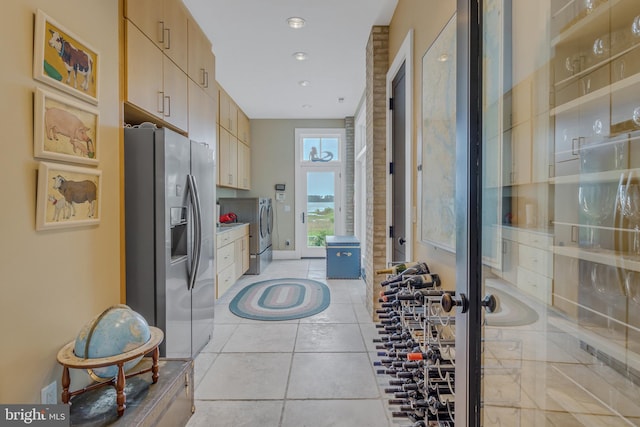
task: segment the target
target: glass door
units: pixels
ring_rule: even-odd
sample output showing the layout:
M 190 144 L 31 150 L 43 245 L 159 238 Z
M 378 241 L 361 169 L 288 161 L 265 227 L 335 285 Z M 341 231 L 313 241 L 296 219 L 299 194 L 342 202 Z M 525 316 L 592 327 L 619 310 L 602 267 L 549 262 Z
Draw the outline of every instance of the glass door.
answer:
M 296 212 L 298 219 L 296 227 L 296 249 L 302 257 L 320 257 L 326 257 L 325 237 L 331 235 L 339 235 L 343 233 L 342 194 L 342 173 L 343 165 L 342 142 L 344 138 L 344 129 L 296 129 L 296 156 L 297 160 L 296 177 Z
M 463 118 L 480 123 L 480 172 L 468 166 L 464 176 L 481 176 L 481 183 L 468 178 L 470 194 L 479 188 L 482 236 L 475 236 L 473 230 L 466 230 L 463 242 L 497 240 L 502 253 L 497 257 L 487 249 L 478 249 L 480 256 L 473 256 L 473 248 L 489 248 L 480 244 L 472 245 L 463 268 L 467 282 L 457 290 L 466 292 L 469 300 L 468 334 L 480 333 L 481 343 L 466 339 L 469 372 L 479 374 L 479 385 L 470 380 L 466 422 L 470 425 L 497 426 L 605 426 L 640 425 L 640 168 L 640 0 L 484 0 L 480 2 L 480 46 L 467 45 L 468 61 L 478 58 L 480 116 L 475 116 L 471 107 Z M 471 158 L 474 135 L 471 131 L 466 139 Z M 474 82 L 469 85 L 466 101 L 473 99 Z M 468 15 L 473 15 L 474 2 L 465 2 Z M 479 401 L 474 397 L 474 386 L 479 393 Z
M 306 192 L 304 199 L 306 204 L 302 226 L 305 240 L 301 255 L 304 257 L 324 257 L 326 253 L 325 250 L 325 237 L 329 235 L 333 235 L 337 234 L 335 228 L 335 216 L 337 209 L 336 185 L 338 173 L 333 170 L 313 170 L 311 171 L 306 171 L 304 185 Z

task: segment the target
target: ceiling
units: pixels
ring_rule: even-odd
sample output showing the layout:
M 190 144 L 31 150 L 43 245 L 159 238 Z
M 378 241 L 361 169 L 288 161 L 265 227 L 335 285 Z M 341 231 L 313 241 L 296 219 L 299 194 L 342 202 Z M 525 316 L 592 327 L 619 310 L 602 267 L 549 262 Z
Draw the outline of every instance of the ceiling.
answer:
M 216 79 L 242 109 L 251 119 L 340 118 L 354 115 L 365 89 L 366 47 L 372 25 L 388 25 L 398 0 L 182 0 L 211 41 L 216 58 Z M 307 22 L 302 29 L 291 29 L 286 22 L 288 17 L 303 17 Z M 308 55 L 307 61 L 297 61 L 293 56 L 293 52 L 305 51 Z M 304 88 L 298 83 L 307 80 L 310 84 Z

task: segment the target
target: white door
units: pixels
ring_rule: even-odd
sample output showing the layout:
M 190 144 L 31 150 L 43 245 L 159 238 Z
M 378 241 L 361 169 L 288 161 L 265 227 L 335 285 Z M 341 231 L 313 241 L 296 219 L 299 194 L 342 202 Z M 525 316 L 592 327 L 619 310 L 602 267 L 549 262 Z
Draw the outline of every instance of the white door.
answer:
M 296 129 L 296 156 L 297 162 L 296 179 L 296 251 L 300 257 L 326 257 L 325 237 L 331 235 L 339 235 L 344 233 L 344 225 L 342 192 L 343 158 L 342 148 L 344 139 L 344 129 Z

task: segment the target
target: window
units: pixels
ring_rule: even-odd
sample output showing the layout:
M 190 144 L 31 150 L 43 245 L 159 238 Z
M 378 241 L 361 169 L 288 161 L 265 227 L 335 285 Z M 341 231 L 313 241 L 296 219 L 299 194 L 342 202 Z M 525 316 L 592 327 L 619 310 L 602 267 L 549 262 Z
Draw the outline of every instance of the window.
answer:
M 339 138 L 335 137 L 326 137 L 328 138 L 320 137 L 303 137 L 303 151 L 302 153 L 304 162 L 335 162 L 340 160 L 340 154 Z

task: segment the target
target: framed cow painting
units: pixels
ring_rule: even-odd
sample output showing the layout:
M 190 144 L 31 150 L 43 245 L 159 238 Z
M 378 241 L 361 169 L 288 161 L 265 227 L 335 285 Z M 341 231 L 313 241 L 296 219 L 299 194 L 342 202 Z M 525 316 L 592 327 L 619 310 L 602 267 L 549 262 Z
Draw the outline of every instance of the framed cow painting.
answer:
M 93 225 L 100 223 L 101 213 L 101 194 L 102 172 L 96 169 L 55 163 L 40 162 L 38 172 L 38 179 L 36 211 L 36 230 L 42 230 Z
M 58 160 L 95 165 L 98 163 L 98 147 L 99 111 L 83 103 L 77 102 L 68 97 L 55 94 L 38 88 L 35 93 L 34 108 L 34 156 L 38 158 Z
M 33 73 L 35 79 L 64 91 L 93 104 L 98 104 L 98 75 L 99 53 L 73 33 L 63 27 L 48 16 L 41 10 L 37 10 L 35 22 Z

